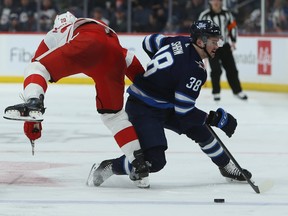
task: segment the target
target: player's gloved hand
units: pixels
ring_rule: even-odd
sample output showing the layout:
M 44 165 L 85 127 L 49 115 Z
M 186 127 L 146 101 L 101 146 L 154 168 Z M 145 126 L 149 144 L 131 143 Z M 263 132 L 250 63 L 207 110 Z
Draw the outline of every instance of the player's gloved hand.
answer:
M 41 122 L 25 122 L 24 125 L 24 132 L 27 137 L 31 140 L 33 141 L 40 138 L 41 136 L 42 125 Z
M 215 126 L 219 128 L 225 132 L 228 137 L 231 137 L 234 133 L 235 130 L 237 126 L 237 121 L 232 115 L 228 113 L 224 110 L 222 108 L 218 108 L 216 112 L 211 110 L 206 120 L 206 124 L 208 124 L 212 126 Z

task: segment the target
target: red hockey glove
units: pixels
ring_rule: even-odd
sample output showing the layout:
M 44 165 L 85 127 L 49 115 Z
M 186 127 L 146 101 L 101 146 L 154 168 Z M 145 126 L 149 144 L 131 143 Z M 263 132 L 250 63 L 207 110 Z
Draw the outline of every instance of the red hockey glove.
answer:
M 40 138 L 41 136 L 42 125 L 41 122 L 25 122 L 24 125 L 24 132 L 25 134 L 29 139 L 34 141 L 35 140 Z

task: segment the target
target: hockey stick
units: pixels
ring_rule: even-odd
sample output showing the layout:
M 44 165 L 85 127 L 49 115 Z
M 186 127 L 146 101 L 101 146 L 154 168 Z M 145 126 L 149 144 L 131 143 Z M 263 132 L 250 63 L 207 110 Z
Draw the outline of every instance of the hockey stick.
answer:
M 230 152 L 229 151 L 224 144 L 220 139 L 218 136 L 211 127 L 210 125 L 206 124 L 206 125 L 208 129 L 214 137 L 217 140 L 219 144 L 223 149 L 228 156 L 239 170 L 246 180 L 256 193 L 260 194 L 260 190 L 259 187 L 252 182 L 246 174 L 247 173 L 244 173 L 242 168 L 241 167 Z M 271 182 L 267 182 L 265 186 L 263 187 L 263 191 L 261 190 L 262 193 L 266 188 L 268 190 L 271 186 L 272 188 L 272 184 Z

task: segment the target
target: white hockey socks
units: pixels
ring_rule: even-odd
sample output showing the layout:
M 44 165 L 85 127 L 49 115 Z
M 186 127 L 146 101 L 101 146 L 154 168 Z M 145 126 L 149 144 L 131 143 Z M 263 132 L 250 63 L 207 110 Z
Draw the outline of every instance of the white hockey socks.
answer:
M 109 128 L 113 135 L 118 145 L 128 159 L 131 164 L 135 158 L 133 154 L 135 150 L 136 151 L 140 149 L 140 144 L 137 135 L 133 126 L 129 120 L 128 121 L 128 116 L 126 112 L 122 110 L 115 114 L 106 113 L 101 115 L 101 118 L 104 124 Z
M 39 62 L 31 62 L 26 68 L 24 72 L 24 98 L 26 101 L 31 98 L 39 98 L 40 94 L 44 95 L 46 91 L 48 86 L 47 83 L 50 78 L 50 74 L 49 73 L 43 65 Z

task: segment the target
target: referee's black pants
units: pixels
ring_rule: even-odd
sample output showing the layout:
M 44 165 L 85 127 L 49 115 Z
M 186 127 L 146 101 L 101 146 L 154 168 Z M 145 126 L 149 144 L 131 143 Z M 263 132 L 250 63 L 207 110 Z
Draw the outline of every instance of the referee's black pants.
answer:
M 212 92 L 213 94 L 220 93 L 221 88 L 220 85 L 220 79 L 222 72 L 222 65 L 226 72 L 226 74 L 227 80 L 234 94 L 237 94 L 242 91 L 242 90 L 238 75 L 238 71 L 236 65 L 231 48 L 230 44 L 229 43 L 225 43 L 222 47 L 218 48 L 218 49 L 214 58 L 208 60 L 211 68 L 211 72 Z

